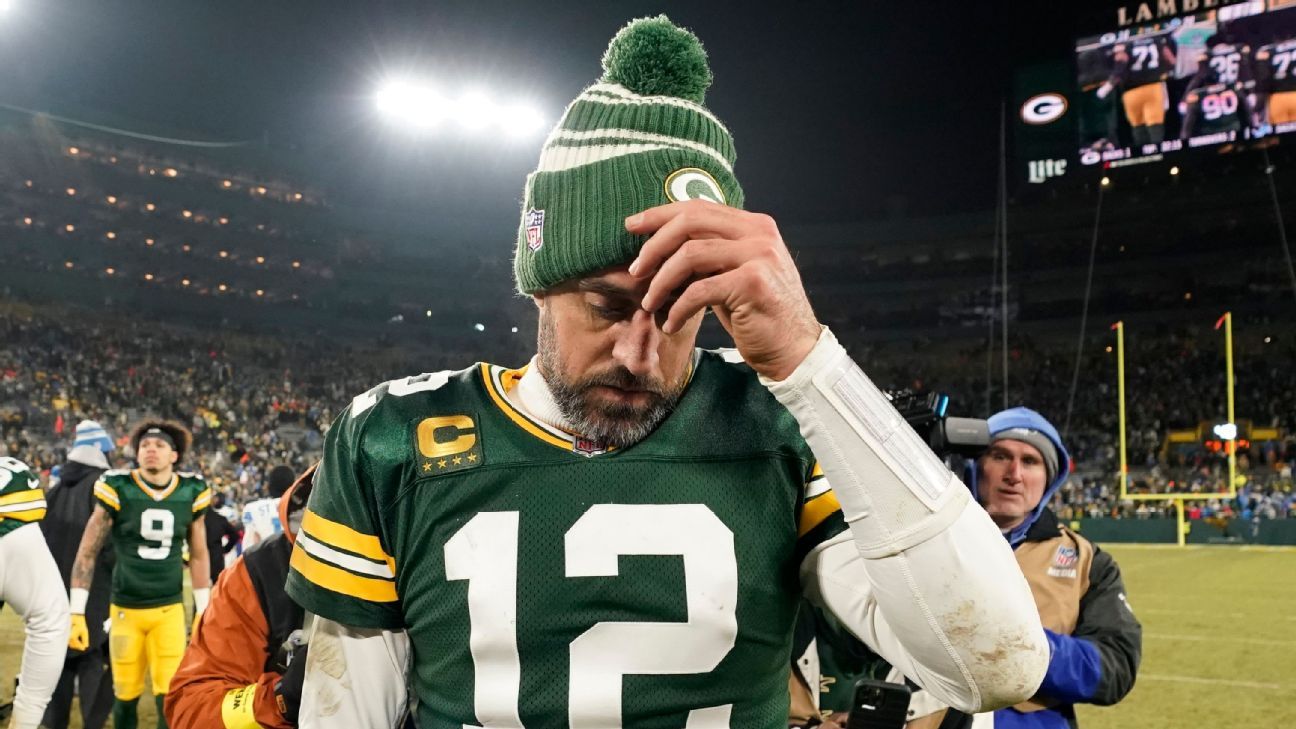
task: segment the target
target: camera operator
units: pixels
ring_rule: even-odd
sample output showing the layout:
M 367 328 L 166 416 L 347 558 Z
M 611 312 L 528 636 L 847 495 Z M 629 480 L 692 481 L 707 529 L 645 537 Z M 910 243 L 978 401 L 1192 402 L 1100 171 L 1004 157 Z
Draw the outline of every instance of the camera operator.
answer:
M 900 412 L 952 469 L 962 470 L 970 490 L 1005 535 L 1030 586 L 1051 648 L 1047 675 L 1035 697 L 1012 707 L 974 717 L 940 707 L 929 693 L 916 689 L 909 700 L 906 729 L 1024 728 L 1077 729 L 1074 703 L 1116 704 L 1132 689 L 1141 653 L 1141 629 L 1127 601 L 1118 566 L 1111 555 L 1060 524 L 1046 504 L 1071 473 L 1072 462 L 1055 428 L 1041 415 L 1022 406 L 997 413 L 987 421 L 945 417 L 947 396 L 900 390 L 887 393 Z M 799 617 L 790 690 L 793 708 L 791 726 L 829 726 L 826 719 L 842 720 L 849 709 L 856 679 L 882 678 L 891 683 L 906 683 L 906 679 L 844 631 L 806 605 Z
M 1061 524 L 1046 504 L 1068 477 L 1073 464 L 1054 426 L 1034 410 L 1018 406 L 989 417 L 990 446 L 967 470 L 966 477 L 973 494 L 1005 535 L 1031 588 L 1051 649 L 1047 674 L 1035 697 L 1019 704 L 977 717 L 973 727 L 1077 728 L 1074 703 L 1117 704 L 1133 687 L 1141 652 L 1141 627 L 1129 606 L 1118 566 L 1111 555 Z

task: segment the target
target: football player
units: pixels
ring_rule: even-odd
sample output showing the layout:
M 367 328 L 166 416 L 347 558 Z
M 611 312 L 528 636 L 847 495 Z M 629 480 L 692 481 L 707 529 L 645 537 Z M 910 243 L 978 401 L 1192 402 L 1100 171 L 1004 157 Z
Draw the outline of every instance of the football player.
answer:
M 1181 129 L 1181 139 L 1225 132 L 1237 133 L 1247 126 L 1250 117 L 1246 94 L 1241 93 L 1238 84 L 1230 85 L 1219 83 L 1193 89 L 1188 92 L 1183 103 L 1184 120 Z
M 1082 92 L 1080 96 L 1078 124 L 1082 153 L 1087 150 L 1102 151 L 1113 149 L 1118 137 L 1117 108 L 1107 83 L 1112 74 L 1113 62 L 1113 49 L 1109 46 L 1097 46 L 1077 54 L 1078 80 Z M 1099 95 L 1104 86 L 1108 91 Z
M 1164 139 L 1164 124 L 1168 98 L 1165 82 L 1174 68 L 1176 60 L 1173 40 L 1164 35 L 1142 36 L 1113 46 L 1113 73 L 1111 79 L 1097 93 L 1103 98 L 1114 88 L 1122 89 L 1121 98 L 1127 120 L 1130 125 L 1134 146 L 1138 148 L 1145 144 L 1160 144 Z
M 1262 46 L 1255 53 L 1255 64 L 1257 79 L 1258 105 L 1263 111 L 1263 119 L 1274 126 L 1296 122 L 1296 37 Z
M 88 640 L 85 610 L 96 557 L 106 540 L 111 539 L 116 557 L 111 597 L 109 644 L 114 690 L 113 722 L 116 729 L 136 729 L 137 702 L 144 689 L 146 665 L 158 711 L 158 728 L 166 727 L 162 702 L 186 646 L 181 547 L 187 539 L 195 618 L 205 609 L 210 593 L 210 568 L 203 513 L 210 505 L 212 493 L 200 475 L 174 470 L 192 443 L 192 435 L 182 425 L 169 421 L 147 420 L 134 427 L 131 438 L 139 468 L 106 472 L 95 486 L 96 506 L 79 547 L 71 581 L 72 630 L 68 645 L 83 651 Z
M 524 190 L 514 269 L 517 289 L 533 297 L 539 313 L 538 355 L 520 370 L 487 364 L 395 380 L 357 396 L 332 425 L 290 563 L 287 593 L 317 618 L 312 622 L 299 727 L 391 728 L 415 696 L 420 727 L 785 727 L 791 642 L 798 601 L 805 593 L 917 682 L 959 706 L 1002 706 L 1035 694 L 1048 664 L 1048 647 L 1028 588 L 1000 532 L 813 314 L 791 256 L 771 218 L 743 210 L 730 133 L 701 102 L 711 76 L 698 39 L 661 17 L 634 21 L 614 38 L 604 57 L 605 76 L 575 99 L 547 141 Z M 733 353 L 700 351 L 694 342 L 708 307 L 738 345 Z
M 0 607 L 7 602 L 24 621 L 26 634 L 20 672 L 9 726 L 13 729 L 35 729 L 39 724 L 62 671 L 68 631 L 68 602 L 59 571 L 38 524 L 45 514 L 46 502 L 39 480 L 24 462 L 11 457 L 0 457 Z
M 1196 71 L 1185 90 L 1186 94 L 1197 88 L 1218 84 L 1233 87 L 1240 84 L 1248 88 L 1254 85 L 1254 75 L 1251 68 L 1252 56 L 1251 48 L 1244 43 L 1234 42 L 1228 35 L 1217 34 L 1207 39 L 1207 47 L 1198 54 Z

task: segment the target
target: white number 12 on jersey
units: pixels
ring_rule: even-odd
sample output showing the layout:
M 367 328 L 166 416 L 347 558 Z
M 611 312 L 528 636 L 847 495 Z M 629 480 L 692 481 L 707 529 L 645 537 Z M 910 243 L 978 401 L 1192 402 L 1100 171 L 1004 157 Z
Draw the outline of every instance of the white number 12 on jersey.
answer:
M 600 622 L 583 633 L 570 643 L 569 724 L 574 729 L 621 727 L 622 677 L 627 674 L 692 674 L 713 671 L 736 643 L 737 566 L 732 532 L 704 504 L 646 505 L 605 504 L 592 506 L 565 534 L 566 576 L 573 578 L 617 576 L 619 555 L 681 555 L 684 567 L 688 622 Z M 478 722 L 487 729 L 520 729 L 518 702 L 521 669 L 517 645 L 516 608 L 519 511 L 478 513 L 447 542 L 444 549 L 447 580 L 469 580 L 470 649 L 475 667 L 474 707 Z M 685 729 L 728 728 L 731 704 L 691 710 Z

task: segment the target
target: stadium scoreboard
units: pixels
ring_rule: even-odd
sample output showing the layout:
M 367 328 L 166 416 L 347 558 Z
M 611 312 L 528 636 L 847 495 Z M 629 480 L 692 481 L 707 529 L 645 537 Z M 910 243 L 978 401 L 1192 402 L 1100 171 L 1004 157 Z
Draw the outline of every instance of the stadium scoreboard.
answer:
M 1296 0 L 1250 0 L 1228 3 L 1205 0 L 1164 0 L 1118 7 L 1110 30 L 1076 39 L 1068 57 L 1017 72 L 1010 106 L 1017 172 L 1028 184 L 1039 184 L 1088 170 L 1101 170 L 1177 158 L 1196 149 L 1224 153 L 1279 143 L 1284 137 L 1296 140 Z

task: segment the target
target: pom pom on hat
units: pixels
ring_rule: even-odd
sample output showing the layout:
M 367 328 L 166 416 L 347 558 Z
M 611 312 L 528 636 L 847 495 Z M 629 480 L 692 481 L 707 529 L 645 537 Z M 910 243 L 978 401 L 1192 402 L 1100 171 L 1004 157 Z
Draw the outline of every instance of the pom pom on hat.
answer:
M 612 39 L 603 57 L 604 81 L 619 84 L 636 94 L 648 96 L 668 96 L 682 98 L 701 104 L 713 78 L 707 62 L 707 55 L 698 38 L 688 30 L 675 26 L 664 14 L 651 18 L 642 18 L 631 21 Z

